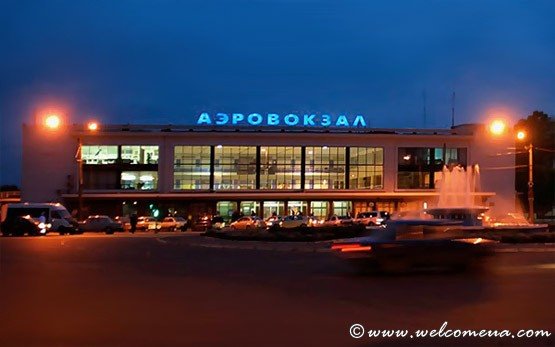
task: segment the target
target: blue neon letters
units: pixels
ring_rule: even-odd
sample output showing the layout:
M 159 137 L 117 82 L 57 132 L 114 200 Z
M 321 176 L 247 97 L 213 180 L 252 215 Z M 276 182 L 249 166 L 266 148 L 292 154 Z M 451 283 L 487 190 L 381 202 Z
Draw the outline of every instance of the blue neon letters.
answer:
M 217 113 L 213 116 L 207 113 L 201 113 L 198 118 L 197 125 L 242 125 L 265 126 L 278 126 L 282 125 L 291 126 L 318 127 L 366 127 L 367 123 L 364 117 L 360 115 L 352 117 L 348 117 L 344 115 L 333 117 L 327 114 L 320 115 L 310 114 L 299 115 L 292 113 L 283 116 L 273 113 L 264 114 L 252 113 L 247 115 L 240 113 L 234 113 L 230 114 L 222 113 Z

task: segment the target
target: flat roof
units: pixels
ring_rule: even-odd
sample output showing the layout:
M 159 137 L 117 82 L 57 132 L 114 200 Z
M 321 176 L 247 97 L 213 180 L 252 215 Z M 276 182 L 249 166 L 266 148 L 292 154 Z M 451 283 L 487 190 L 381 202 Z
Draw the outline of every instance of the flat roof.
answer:
M 464 135 L 472 135 L 478 124 L 461 125 L 450 128 L 396 128 L 344 127 L 311 127 L 293 126 L 289 127 L 285 126 L 209 126 L 187 125 L 161 124 L 101 124 L 96 132 L 105 133 L 196 133 L 204 133 L 208 132 L 217 133 L 232 133 L 236 132 L 245 133 L 322 133 L 345 134 L 372 134 L 395 135 L 439 135 L 443 136 Z M 86 132 L 86 124 L 72 124 L 70 130 L 77 132 Z

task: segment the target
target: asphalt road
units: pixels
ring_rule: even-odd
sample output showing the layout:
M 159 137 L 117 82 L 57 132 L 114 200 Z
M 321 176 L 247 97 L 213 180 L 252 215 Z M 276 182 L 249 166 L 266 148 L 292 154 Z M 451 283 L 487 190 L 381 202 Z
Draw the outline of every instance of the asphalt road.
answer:
M 272 245 L 215 240 L 194 236 L 169 237 L 143 233 L 135 235 L 94 235 L 0 238 L 0 346 L 304 346 L 493 345 L 554 345 L 554 338 L 516 339 L 449 339 L 353 338 L 349 336 L 349 327 L 356 322 L 368 329 L 437 329 L 446 321 L 451 329 L 543 329 L 555 333 L 554 295 L 555 291 L 555 252 L 536 247 L 526 252 L 509 251 L 496 254 L 488 263 L 484 272 L 455 274 L 435 273 L 418 273 L 390 276 L 359 276 L 350 267 L 329 253 L 288 245 Z

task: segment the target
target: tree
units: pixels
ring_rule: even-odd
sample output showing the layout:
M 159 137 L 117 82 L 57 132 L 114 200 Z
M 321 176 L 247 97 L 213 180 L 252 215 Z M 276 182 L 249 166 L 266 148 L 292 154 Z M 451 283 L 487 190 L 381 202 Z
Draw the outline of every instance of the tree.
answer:
M 516 141 L 517 154 L 516 160 L 517 168 L 515 174 L 515 188 L 518 193 L 523 206 L 527 206 L 528 202 L 528 172 L 527 168 L 528 162 L 527 146 L 532 143 L 534 148 L 533 159 L 533 170 L 535 210 L 537 214 L 540 218 L 555 208 L 555 121 L 548 115 L 541 111 L 535 111 L 525 119 L 519 120 L 515 127 L 515 131 L 523 130 L 527 133 L 525 141 Z M 518 166 L 524 166 L 524 168 L 518 168 Z

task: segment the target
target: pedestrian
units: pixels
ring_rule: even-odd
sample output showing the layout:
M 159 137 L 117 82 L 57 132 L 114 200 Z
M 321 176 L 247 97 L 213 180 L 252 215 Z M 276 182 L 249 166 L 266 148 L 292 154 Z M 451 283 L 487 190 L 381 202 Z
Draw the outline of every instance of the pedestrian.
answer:
M 134 234 L 135 233 L 138 220 L 137 214 L 136 213 L 132 213 L 130 217 L 130 225 L 131 227 L 130 232 Z

